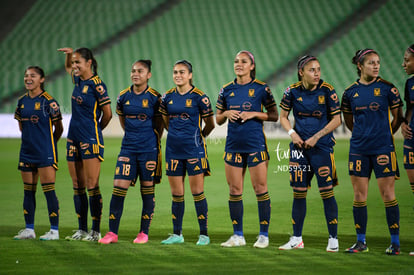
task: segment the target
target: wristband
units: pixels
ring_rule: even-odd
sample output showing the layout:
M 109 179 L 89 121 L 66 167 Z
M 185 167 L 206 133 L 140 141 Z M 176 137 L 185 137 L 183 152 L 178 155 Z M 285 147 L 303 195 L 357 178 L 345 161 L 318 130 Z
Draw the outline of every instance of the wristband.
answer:
M 291 136 L 295 131 L 293 128 L 288 131 L 288 135 Z

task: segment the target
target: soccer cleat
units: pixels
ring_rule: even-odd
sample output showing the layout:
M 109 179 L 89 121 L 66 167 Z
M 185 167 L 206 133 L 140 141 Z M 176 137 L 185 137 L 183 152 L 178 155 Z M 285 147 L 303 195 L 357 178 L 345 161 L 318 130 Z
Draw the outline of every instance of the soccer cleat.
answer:
M 161 244 L 168 244 L 166 245 L 173 244 L 179 244 L 184 243 L 184 239 L 182 234 L 179 235 L 175 234 L 170 234 L 170 236 L 166 239 L 161 242 Z
M 198 240 L 196 244 L 196 245 L 205 246 L 203 245 L 208 245 L 210 244 L 210 240 L 209 236 L 205 235 L 200 235 Z
M 74 234 L 70 236 L 66 236 L 65 239 L 71 241 L 79 241 L 81 240 L 88 235 L 88 233 L 82 230 L 74 230 L 75 233 Z
M 59 240 L 59 232 L 56 230 L 51 230 L 47 232 L 38 239 L 46 241 L 51 240 Z
M 279 246 L 279 250 L 286 250 L 299 249 L 303 249 L 304 247 L 304 243 L 302 239 L 302 237 L 291 236 L 288 242 L 285 244 L 281 246 Z
M 90 230 L 90 231 L 83 239 L 82 237 L 82 241 L 92 242 L 96 242 L 100 240 L 101 239 L 101 235 L 100 232 L 94 231 L 95 230 Z
M 369 251 L 369 250 L 365 242 L 357 241 L 354 245 L 349 248 L 348 248 L 344 251 L 350 253 L 355 253 L 362 252 L 364 253 Z
M 147 243 L 148 241 L 148 235 L 143 232 L 140 232 L 134 240 L 133 243 L 140 244 Z
M 414 252 L 410 252 L 409 254 L 410 256 L 414 256 Z
M 336 238 L 330 237 L 328 241 L 328 244 L 326 250 L 328 252 L 338 252 L 339 250 L 339 246 L 338 239 Z
M 259 235 L 256 242 L 254 243 L 253 247 L 258 248 L 264 248 L 268 247 L 269 243 L 269 239 L 268 237 L 263 235 Z
M 16 236 L 14 236 L 14 240 L 32 239 L 36 238 L 36 236 L 34 230 L 25 228 L 25 229 L 20 230 Z
M 103 238 L 99 239 L 99 241 L 98 242 L 102 244 L 117 243 L 118 241 L 118 235 L 110 231 L 108 232 L 107 232 L 105 236 Z
M 386 254 L 391 255 L 399 255 L 400 253 L 400 249 L 399 245 L 393 244 L 392 244 L 385 250 Z
M 245 246 L 246 244 L 246 242 L 244 236 L 240 236 L 235 234 L 236 235 L 232 235 L 226 242 L 221 243 L 221 246 L 224 247 L 232 247 Z

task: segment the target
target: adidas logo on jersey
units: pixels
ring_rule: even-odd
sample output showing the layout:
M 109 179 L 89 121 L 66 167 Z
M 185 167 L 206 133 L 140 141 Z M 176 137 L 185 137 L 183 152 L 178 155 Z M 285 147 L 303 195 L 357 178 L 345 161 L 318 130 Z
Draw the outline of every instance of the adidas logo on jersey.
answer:
M 169 101 L 168 105 L 169 104 L 173 104 L 173 100 Z
M 383 171 L 383 173 L 389 173 L 391 171 L 387 168 L 386 167 Z
M 232 97 L 236 96 L 235 95 L 233 91 L 229 96 Z
M 130 105 L 130 101 L 128 99 L 125 104 L 126 105 Z
M 359 94 L 357 93 L 355 93 L 353 97 L 356 98 L 354 97 L 359 97 Z
M 194 169 L 194 171 L 199 171 L 200 170 L 199 166 L 196 166 Z
M 255 157 L 252 162 L 258 162 L 259 161 L 257 157 Z

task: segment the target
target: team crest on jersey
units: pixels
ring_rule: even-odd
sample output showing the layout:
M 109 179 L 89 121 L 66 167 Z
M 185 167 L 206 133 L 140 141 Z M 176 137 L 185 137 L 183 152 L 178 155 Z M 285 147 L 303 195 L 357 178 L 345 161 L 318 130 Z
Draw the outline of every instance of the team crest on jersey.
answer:
M 85 94 L 86 94 L 89 88 L 88 85 L 85 85 L 83 88 L 82 93 Z
M 185 107 L 192 107 L 192 99 L 186 99 Z
M 387 165 L 389 163 L 389 159 L 388 155 L 379 155 L 377 158 L 377 163 L 380 165 Z
M 36 110 L 40 110 L 41 109 L 40 106 L 41 108 L 41 103 L 39 102 L 35 102 L 35 106 L 34 109 Z
M 120 167 L 116 167 L 116 169 L 115 174 L 118 175 L 119 175 L 120 171 Z
M 353 162 L 349 162 L 349 171 L 353 171 Z
M 374 96 L 380 96 L 381 92 L 380 94 L 380 88 L 375 88 L 374 91 Z
M 249 89 L 248 96 L 251 97 L 255 97 L 255 93 L 254 95 L 255 91 L 254 89 Z
M 142 107 L 144 108 L 148 108 L 148 99 L 143 99 L 142 102 Z
M 325 104 L 325 96 L 323 95 L 319 95 L 318 98 L 318 103 L 321 104 Z

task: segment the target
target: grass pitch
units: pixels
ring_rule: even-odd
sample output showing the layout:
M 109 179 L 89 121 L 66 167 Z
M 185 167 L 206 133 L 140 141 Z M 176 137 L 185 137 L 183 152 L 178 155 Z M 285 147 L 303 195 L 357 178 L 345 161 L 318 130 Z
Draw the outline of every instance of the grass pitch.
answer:
M 268 174 L 268 183 L 272 204 L 272 215 L 269 234 L 270 246 L 266 249 L 256 249 L 252 246 L 259 231 L 257 203 L 247 172 L 243 197 L 244 205 L 244 229 L 247 246 L 238 248 L 221 248 L 220 244 L 233 233 L 228 210 L 228 187 L 225 180 L 223 159 L 224 139 L 208 139 L 208 150 L 212 176 L 205 178 L 205 192 L 209 207 L 209 232 L 212 244 L 205 247 L 195 246 L 198 236 L 198 226 L 192 197 L 186 180 L 186 207 L 183 226 L 184 244 L 168 246 L 159 244 L 172 232 L 171 211 L 171 197 L 167 177 L 163 176 L 162 183 L 156 186 L 156 207 L 147 244 L 139 245 L 131 243 L 138 232 L 141 207 L 141 200 L 138 186 L 129 188 L 119 232 L 118 244 L 102 245 L 94 243 L 70 242 L 62 239 L 78 227 L 74 210 L 72 185 L 65 161 L 65 138 L 58 145 L 60 160 L 56 183 L 56 190 L 60 204 L 60 241 L 41 241 L 37 240 L 15 241 L 13 237 L 24 225 L 22 209 L 23 189 L 20 173 L 17 169 L 20 139 L 1 139 L 0 144 L 0 167 L 1 174 L 0 187 L 0 273 L 53 273 L 58 274 L 81 273 L 188 274 L 194 273 L 203 274 L 248 273 L 252 274 L 287 273 L 395 273 L 412 274 L 414 270 L 414 258 L 407 255 L 414 250 L 414 199 L 402 163 L 402 141 L 397 139 L 397 151 L 402 179 L 396 182 L 396 193 L 400 205 L 401 225 L 401 256 L 389 256 L 384 253 L 390 241 L 386 223 L 384 206 L 374 177 L 371 181 L 368 202 L 368 218 L 367 241 L 370 251 L 364 254 L 350 255 L 341 252 L 356 241 L 352 212 L 353 193 L 347 170 L 347 164 L 349 141 L 339 140 L 335 148 L 336 165 L 340 184 L 335 190 L 339 211 L 339 224 L 338 235 L 341 253 L 329 253 L 325 251 L 328 238 L 322 203 L 315 180 L 307 198 L 307 213 L 303 233 L 305 249 L 294 251 L 278 251 L 278 246 L 288 241 L 292 229 L 290 216 L 292 203 L 292 193 L 286 168 L 288 161 L 282 153 L 288 149 L 288 140 L 267 140 L 271 157 Z M 105 160 L 102 164 L 100 183 L 104 206 L 102 220 L 102 235 L 108 231 L 108 215 L 113 183 L 113 174 L 122 139 L 106 139 L 105 140 Z M 38 187 L 35 226 L 37 237 L 49 230 L 46 201 L 40 187 Z

